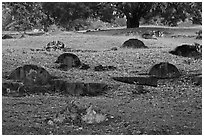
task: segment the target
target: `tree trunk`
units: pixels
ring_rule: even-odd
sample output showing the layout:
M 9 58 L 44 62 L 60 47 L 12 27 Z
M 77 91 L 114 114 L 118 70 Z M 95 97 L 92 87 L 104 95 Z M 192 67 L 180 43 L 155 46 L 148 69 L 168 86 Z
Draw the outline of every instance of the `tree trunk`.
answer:
M 127 17 L 127 23 L 126 21 L 127 27 L 128 28 L 135 28 L 139 27 L 139 23 L 140 17 L 134 16 L 132 17 Z

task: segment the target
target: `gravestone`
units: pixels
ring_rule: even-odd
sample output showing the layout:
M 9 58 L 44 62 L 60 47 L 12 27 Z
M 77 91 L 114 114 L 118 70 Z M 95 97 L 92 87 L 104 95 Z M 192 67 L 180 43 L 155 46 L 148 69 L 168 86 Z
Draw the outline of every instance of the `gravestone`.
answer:
M 135 39 L 130 39 L 126 41 L 122 44 L 122 46 L 120 47 L 125 48 L 149 48 L 146 46 L 145 45 L 141 40 Z
M 112 77 L 113 79 L 117 81 L 126 83 L 130 84 L 141 85 L 148 86 L 157 87 L 157 80 L 158 82 L 157 78 L 153 77 L 145 76 L 138 76 L 134 77 Z
M 195 45 L 190 45 L 184 44 L 182 45 L 177 47 L 173 50 L 169 52 L 170 54 L 186 57 L 195 57 L 199 55 L 200 55 L 200 54 L 197 49 Z
M 154 65 L 150 68 L 149 75 L 150 75 L 157 78 L 162 78 L 160 79 L 165 78 L 175 78 L 180 76 L 180 73 L 176 66 L 174 66 L 174 65 L 167 62 L 161 62 L 159 63 Z
M 67 68 L 78 67 L 81 65 L 81 61 L 79 59 L 75 54 L 71 53 L 64 53 L 60 55 L 55 62 L 56 63 L 60 63 L 62 66 Z
M 8 77 L 8 79 L 10 79 L 23 82 L 26 85 L 44 85 L 48 84 L 51 78 L 51 75 L 43 68 L 36 65 L 28 64 L 30 65 L 25 65 L 17 68 L 11 72 L 11 73 Z

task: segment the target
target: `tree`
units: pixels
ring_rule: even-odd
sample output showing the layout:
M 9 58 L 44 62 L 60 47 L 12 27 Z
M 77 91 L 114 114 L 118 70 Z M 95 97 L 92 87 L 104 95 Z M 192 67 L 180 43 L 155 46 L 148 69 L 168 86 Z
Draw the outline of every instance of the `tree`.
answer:
M 202 12 L 202 3 L 200 2 L 195 3 L 185 2 L 162 2 L 164 3 L 158 2 L 133 2 L 121 2 L 119 3 L 115 3 L 116 6 L 118 11 L 121 15 L 125 14 L 127 21 L 127 28 L 132 28 L 139 27 L 139 22 L 141 18 L 142 17 L 147 20 L 148 20 L 155 16 L 159 16 L 162 20 L 162 24 L 173 26 L 177 25 L 177 22 L 182 21 L 183 21 L 190 15 L 192 19 L 192 21 L 201 24 L 202 16 L 201 18 Z
M 24 31 L 28 29 L 32 29 L 35 25 L 42 24 L 43 21 L 47 18 L 43 11 L 42 12 L 42 7 L 40 3 L 32 2 L 6 2 L 2 5 L 7 9 L 9 9 L 9 12 L 12 17 L 12 21 L 11 23 L 7 25 L 6 29 L 8 29 L 10 27 L 14 27 L 20 30 Z
M 116 6 L 119 11 L 120 12 L 126 16 L 127 21 L 126 25 L 127 23 L 127 28 L 132 28 L 139 27 L 139 23 L 140 19 L 146 15 L 150 12 L 153 5 L 153 3 L 145 2 L 123 2 L 121 3 L 116 3 Z
M 5 30 L 8 25 L 12 22 L 11 10 L 4 5 L 2 5 L 2 29 Z
M 100 2 L 102 3 L 98 3 L 97 6 L 97 10 L 95 9 L 93 10 L 94 12 L 95 17 L 99 17 L 101 21 L 111 23 L 115 18 L 116 17 L 117 17 L 116 11 L 117 9 L 114 4 L 115 3 L 107 2 Z
M 176 26 L 179 21 L 185 21 L 186 18 L 190 18 L 191 19 L 193 23 L 201 24 L 202 22 L 202 16 L 201 18 L 202 12 L 202 3 L 196 2 L 197 3 L 189 2 L 169 2 L 167 3 L 156 3 L 154 9 L 153 7 L 153 12 L 160 16 L 161 20 L 162 18 L 162 22 L 164 25 L 175 26 Z
M 42 5 L 44 12 L 47 16 L 53 18 L 56 25 L 59 25 L 66 28 L 70 23 L 77 19 L 85 19 L 91 16 L 94 16 L 94 12 L 92 11 L 96 11 L 98 9 L 97 6 L 98 3 L 94 3 L 90 2 L 89 3 L 83 2 L 78 3 L 76 2 L 48 2 L 50 3 L 44 2 Z
M 201 24 L 202 20 L 202 3 L 200 2 L 192 3 L 194 2 L 79 2 L 81 3 L 73 2 L 41 2 L 43 3 L 35 2 L 3 2 L 3 15 L 4 27 L 7 28 L 11 26 L 17 26 L 21 29 L 32 29 L 35 25 L 39 24 L 43 25 L 46 29 L 49 25 L 54 24 L 66 28 L 72 24 L 75 20 L 80 19 L 95 18 L 99 18 L 103 21 L 108 22 L 112 22 L 116 16 L 126 17 L 127 28 L 132 28 L 139 27 L 141 18 L 144 18 L 145 20 L 149 20 L 153 17 L 157 16 L 160 17 L 162 23 L 166 25 L 175 26 L 179 21 L 183 21 L 187 18 L 191 19 L 193 23 L 197 23 Z M 11 21 L 11 23 L 7 23 Z
M 192 22 L 194 23 L 192 24 L 198 24 L 202 25 L 202 2 L 194 2 L 196 3 L 191 3 L 188 5 L 188 9 L 187 9 L 189 14 L 190 14 Z

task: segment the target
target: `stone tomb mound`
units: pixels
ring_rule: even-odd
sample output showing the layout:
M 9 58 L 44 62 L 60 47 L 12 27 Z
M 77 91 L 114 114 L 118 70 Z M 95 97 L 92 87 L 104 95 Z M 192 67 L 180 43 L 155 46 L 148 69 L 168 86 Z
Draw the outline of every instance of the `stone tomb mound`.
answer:
M 52 91 L 57 92 L 64 95 L 81 96 L 95 96 L 103 94 L 105 90 L 106 91 L 108 89 L 108 85 L 107 85 L 104 83 L 92 83 L 76 82 L 70 82 L 62 80 L 54 80 L 54 82 L 53 80 L 51 84 L 52 86 Z
M 96 96 L 104 94 L 109 88 L 109 87 L 107 84 L 103 83 L 93 83 L 75 82 L 71 82 L 63 80 L 56 79 L 52 79 L 47 85 L 30 85 L 19 82 L 16 82 L 7 80 L 2 82 L 2 95 L 5 96 L 21 97 L 22 96 L 37 94 L 37 95 L 46 94 L 56 95 L 71 96 Z
M 116 70 L 116 67 L 112 66 L 105 66 L 99 65 L 94 67 L 94 71 L 107 71 Z
M 145 75 L 143 76 L 129 77 L 112 77 L 113 79 L 117 81 L 126 83 L 131 84 L 139 85 L 148 86 L 157 87 L 157 80 L 158 82 L 157 78 L 153 77 L 145 76 Z
M 145 45 L 141 40 L 135 39 L 130 39 L 126 41 L 122 44 L 121 48 L 149 48 L 146 46 Z
M 184 44 L 182 45 L 177 47 L 173 50 L 169 52 L 170 54 L 186 57 L 194 57 L 201 56 L 201 53 L 200 53 L 195 45 L 190 45 Z
M 81 61 L 79 59 L 75 54 L 71 53 L 64 53 L 60 55 L 55 62 L 55 63 L 59 63 L 61 65 L 58 67 L 64 70 L 68 68 L 77 67 L 79 67 L 81 65 Z
M 22 96 L 34 94 L 46 94 L 44 93 L 53 94 L 57 94 L 68 96 L 66 95 L 77 96 L 95 96 L 103 94 L 108 88 L 108 85 L 104 83 L 93 83 L 75 82 L 71 82 L 63 80 L 57 79 L 56 78 L 58 77 L 51 76 L 44 68 L 34 65 L 26 65 L 19 67 L 12 71 L 10 75 L 6 78 L 8 79 L 3 79 L 2 84 L 2 95 L 7 96 L 13 96 L 17 97 Z
M 163 79 L 164 77 L 164 79 L 169 78 L 175 78 L 180 76 L 180 73 L 176 66 L 174 66 L 174 65 L 167 62 L 161 62 L 159 63 L 154 65 L 150 68 L 149 75 L 150 75 L 154 77 Z
M 47 51 L 55 50 L 53 51 L 58 50 L 63 50 L 65 48 L 65 44 L 63 42 L 59 41 L 51 41 L 53 42 L 50 42 L 43 48 Z
M 51 75 L 43 68 L 36 65 L 28 64 L 30 65 L 26 65 L 19 67 L 12 71 L 8 77 L 8 79 L 14 80 L 17 81 L 23 82 L 24 85 L 44 85 L 48 84 L 51 79 Z

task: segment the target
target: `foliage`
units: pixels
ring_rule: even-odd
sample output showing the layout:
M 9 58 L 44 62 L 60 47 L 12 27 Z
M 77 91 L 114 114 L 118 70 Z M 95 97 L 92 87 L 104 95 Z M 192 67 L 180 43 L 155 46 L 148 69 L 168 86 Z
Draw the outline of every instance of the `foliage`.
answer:
M 127 21 L 126 22 L 127 28 L 139 27 L 141 18 L 146 22 L 152 21 L 150 22 L 158 21 L 157 19 L 159 18 L 159 23 L 166 25 L 172 26 L 176 26 L 178 22 L 184 21 L 187 17 L 195 24 L 202 24 L 202 2 L 79 2 L 81 3 L 75 2 L 3 2 L 3 28 L 7 29 L 12 26 L 17 27 L 22 30 L 31 29 L 36 25 L 40 25 L 44 27 L 45 31 L 47 31 L 47 29 L 50 25 L 55 24 L 58 26 L 68 29 L 75 27 L 75 30 L 78 30 L 78 28 L 89 25 L 84 22 L 87 18 L 94 18 L 99 19 L 104 22 L 114 23 L 114 20 L 120 17 L 125 17 Z
M 201 2 L 198 2 L 194 3 L 190 3 L 188 6 L 188 10 L 191 17 L 191 19 L 193 23 L 194 24 L 198 24 L 202 25 L 202 3 Z
M 91 16 L 93 16 L 93 10 L 94 8 L 97 9 L 97 3 L 89 3 L 81 2 L 80 4 L 75 2 L 60 2 L 56 3 L 52 2 L 46 3 L 48 2 L 44 2 L 43 4 L 42 2 L 42 6 L 46 15 L 49 16 L 53 18 L 56 25 L 59 25 L 64 27 L 67 28 L 72 22 L 73 21 L 77 19 L 85 19 Z
M 123 18 L 115 18 L 114 23 L 116 26 L 126 26 L 126 20 L 123 16 Z
M 127 28 L 139 27 L 139 24 L 140 18 L 144 16 L 148 13 L 149 13 L 152 7 L 153 3 L 147 2 L 137 2 L 133 3 L 129 2 L 123 2 L 121 3 L 116 3 L 117 8 L 118 6 L 119 13 L 121 13 L 125 15 L 127 19 Z
M 177 26 L 177 23 L 181 21 L 185 22 L 184 21 L 188 18 L 191 18 L 192 21 L 197 24 L 201 24 L 202 20 L 202 16 L 201 18 L 202 12 L 202 3 L 196 2 L 198 3 L 188 2 L 165 2 L 161 3 L 158 2 L 153 5 L 151 14 L 147 14 L 147 15 L 143 17 L 147 19 L 150 17 L 159 16 L 161 19 L 161 23 L 165 25 L 172 26 Z
M 174 26 L 176 26 L 178 22 L 183 21 L 190 16 L 191 16 L 193 23 L 201 24 L 202 20 L 202 3 L 196 2 L 198 3 L 188 2 L 156 2 L 152 3 L 148 2 L 139 2 L 135 3 L 127 2 L 124 2 L 120 3 L 116 3 L 117 6 L 120 13 L 126 16 L 127 20 L 127 27 L 139 27 L 139 22 L 141 18 L 145 19 L 147 21 L 152 20 L 152 18 L 156 17 L 160 17 L 161 19 L 161 23 L 165 25 Z
M 10 9 L 3 6 L 2 9 L 2 29 L 4 30 L 8 24 L 9 25 L 12 21 L 11 10 Z
M 32 2 L 7 2 L 3 3 L 4 6 L 5 7 L 10 10 L 10 13 L 12 17 L 12 23 L 5 28 L 8 28 L 12 26 L 15 26 L 18 30 L 22 30 L 25 31 L 27 29 L 32 29 L 35 25 L 39 24 L 43 24 L 43 23 L 46 18 L 46 16 L 42 10 L 41 4 L 40 3 Z
M 114 3 L 107 2 L 105 3 L 106 2 L 102 2 L 98 4 L 98 10 L 96 12 L 96 17 L 99 17 L 101 21 L 110 23 L 113 22 L 113 21 L 117 15 L 116 12 L 117 8 L 115 7 Z

